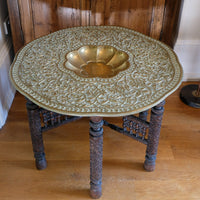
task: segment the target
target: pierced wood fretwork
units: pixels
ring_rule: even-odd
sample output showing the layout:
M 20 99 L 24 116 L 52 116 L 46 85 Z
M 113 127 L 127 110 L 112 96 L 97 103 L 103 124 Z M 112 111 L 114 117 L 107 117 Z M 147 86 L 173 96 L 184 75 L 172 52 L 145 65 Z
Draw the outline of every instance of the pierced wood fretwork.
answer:
M 43 132 L 59 126 L 63 124 L 65 124 L 79 119 L 82 117 L 72 116 L 62 115 L 57 113 L 46 110 L 47 109 L 40 108 L 41 127 L 41 131 Z

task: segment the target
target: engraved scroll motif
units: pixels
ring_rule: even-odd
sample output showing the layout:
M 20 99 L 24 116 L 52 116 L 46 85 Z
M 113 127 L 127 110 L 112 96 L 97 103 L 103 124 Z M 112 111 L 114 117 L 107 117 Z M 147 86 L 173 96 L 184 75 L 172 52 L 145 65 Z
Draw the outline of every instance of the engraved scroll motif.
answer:
M 89 27 L 80 27 L 62 30 L 38 39 L 30 43 L 22 49 L 13 65 L 12 74 L 13 81 L 17 89 L 37 103 L 46 108 L 64 114 L 85 115 L 93 113 L 105 115 L 121 115 L 124 113 L 135 113 L 146 109 L 161 100 L 177 88 L 180 83 L 182 75 L 182 70 L 172 50 L 165 45 L 150 38 L 131 30 L 119 27 L 103 26 L 96 27 L 93 26 Z M 119 51 L 125 52 L 128 56 L 128 60 L 130 67 L 120 72 L 115 76 L 107 78 L 95 77 L 84 78 L 79 76 L 71 70 L 65 68 L 66 56 L 69 52 L 78 50 L 81 46 L 91 45 L 95 46 L 104 45 L 113 47 Z

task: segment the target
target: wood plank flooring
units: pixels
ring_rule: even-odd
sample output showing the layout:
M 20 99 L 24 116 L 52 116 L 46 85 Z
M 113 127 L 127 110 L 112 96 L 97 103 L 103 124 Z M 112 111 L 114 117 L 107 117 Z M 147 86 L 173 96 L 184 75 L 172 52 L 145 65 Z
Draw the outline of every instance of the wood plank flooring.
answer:
M 155 172 L 147 172 L 143 170 L 143 165 L 146 146 L 105 127 L 104 132 L 103 171 L 103 191 L 102 200 L 196 200 L 200 200 L 200 109 L 191 108 L 181 102 L 179 98 L 179 89 L 167 99 L 161 133 Z M 35 169 L 24 98 L 18 93 L 17 93 L 10 111 L 6 125 L 0 131 L 0 200 L 83 200 L 90 199 L 89 192 L 89 139 L 88 128 L 89 130 L 88 118 L 86 118 L 44 133 L 44 138 L 46 154 L 48 165 L 47 169 L 40 171 Z M 109 118 L 108 120 L 121 125 L 121 118 Z

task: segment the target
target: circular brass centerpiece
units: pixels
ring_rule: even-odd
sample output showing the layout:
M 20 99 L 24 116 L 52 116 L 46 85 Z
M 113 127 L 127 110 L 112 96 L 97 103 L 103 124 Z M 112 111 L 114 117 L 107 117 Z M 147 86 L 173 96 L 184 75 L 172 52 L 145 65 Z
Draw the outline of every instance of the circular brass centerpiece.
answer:
M 129 66 L 128 58 L 128 54 L 115 48 L 111 46 L 99 46 L 87 45 L 89 46 L 84 46 L 75 51 L 69 52 L 66 56 L 67 61 L 65 63 L 65 67 L 70 70 L 74 71 L 78 76 L 89 78 L 95 77 L 106 78 L 112 77 L 118 74 L 119 72 L 124 70 L 128 68 Z

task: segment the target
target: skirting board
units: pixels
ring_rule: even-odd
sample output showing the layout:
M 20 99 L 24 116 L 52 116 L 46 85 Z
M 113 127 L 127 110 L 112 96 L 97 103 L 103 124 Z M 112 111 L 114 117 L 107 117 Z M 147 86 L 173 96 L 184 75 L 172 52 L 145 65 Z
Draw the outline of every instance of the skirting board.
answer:
M 183 80 L 186 81 L 200 81 L 200 40 L 178 40 L 174 48 L 175 51 L 183 68 L 184 72 L 184 76 Z
M 184 73 L 183 81 L 199 81 L 200 83 L 200 73 Z
M 10 107 L 14 98 L 15 93 L 15 89 L 14 88 L 11 84 L 9 78 L 9 70 L 12 60 L 12 45 L 11 40 L 7 40 L 4 44 L 0 50 L 0 83 L 1 81 L 0 90 L 0 130 L 6 121 Z

